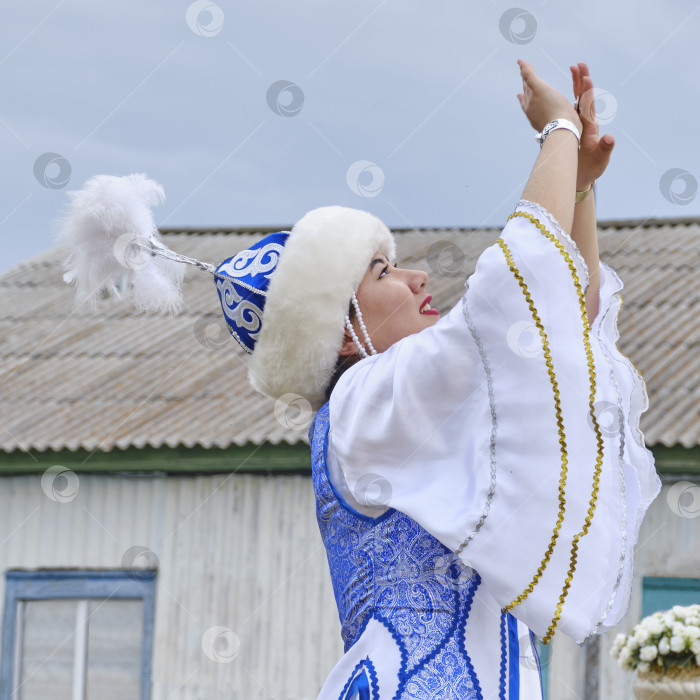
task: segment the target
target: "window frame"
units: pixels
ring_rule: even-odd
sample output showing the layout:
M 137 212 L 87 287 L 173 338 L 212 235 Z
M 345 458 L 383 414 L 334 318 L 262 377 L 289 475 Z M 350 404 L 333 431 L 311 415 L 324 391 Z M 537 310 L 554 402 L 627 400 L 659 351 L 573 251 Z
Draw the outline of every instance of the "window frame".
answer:
M 0 700 L 13 700 L 14 677 L 18 660 L 15 655 L 18 603 L 28 601 L 72 598 L 81 600 L 94 599 L 143 599 L 143 630 L 140 681 L 140 700 L 150 700 L 151 665 L 155 603 L 155 580 L 157 571 L 152 569 L 114 570 L 60 569 L 48 570 L 35 570 L 6 570 L 5 585 L 5 601 L 2 628 L 2 659 L 0 667 Z
M 676 592 L 682 596 L 690 592 L 697 595 L 696 601 L 700 603 L 700 578 L 692 577 L 668 577 L 644 576 L 642 582 L 642 618 L 658 611 L 657 604 L 654 602 L 660 597 L 665 597 Z M 660 610 L 670 609 L 664 602 Z M 687 605 L 687 603 L 675 601 L 677 605 Z

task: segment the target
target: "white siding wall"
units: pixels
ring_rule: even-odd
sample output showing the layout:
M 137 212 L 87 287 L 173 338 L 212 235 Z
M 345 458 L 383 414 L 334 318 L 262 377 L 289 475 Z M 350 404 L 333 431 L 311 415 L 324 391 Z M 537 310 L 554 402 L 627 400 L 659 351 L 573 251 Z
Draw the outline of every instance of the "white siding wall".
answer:
M 2 478 L 0 482 L 0 600 L 4 600 L 4 571 L 10 568 L 64 567 L 123 568 L 123 556 L 133 546 L 149 547 L 158 558 L 152 678 L 153 700 L 234 699 L 315 699 L 328 672 L 342 654 L 338 620 L 323 547 L 316 524 L 311 483 L 307 477 L 225 475 L 219 476 L 177 477 L 79 475 L 79 491 L 73 500 L 63 503 L 53 501 L 43 493 L 40 476 Z M 214 662 L 202 650 L 202 637 L 214 625 L 229 628 L 241 640 L 238 654 L 231 663 Z M 227 652 L 223 639 L 216 649 Z
M 315 699 L 327 674 L 342 653 L 337 616 L 323 546 L 316 526 L 311 483 L 307 477 L 265 477 L 233 475 L 189 477 L 115 476 L 80 475 L 77 497 L 66 503 L 54 502 L 43 493 L 39 476 L 2 478 L 0 492 L 0 562 L 3 572 L 9 568 L 66 567 L 124 568 L 123 555 L 133 546 L 149 547 L 158 558 L 152 682 L 154 700 Z M 598 698 L 630 699 L 632 675 L 621 671 L 609 656 L 610 645 L 617 631 L 628 631 L 641 617 L 641 582 L 643 576 L 700 577 L 700 518 L 681 518 L 668 505 L 666 484 L 643 522 L 637 549 L 635 587 L 629 613 L 620 625 L 601 639 Z M 571 700 L 584 697 L 584 651 L 560 634 L 554 638 L 550 666 L 550 700 Z M 215 626 L 230 628 L 240 640 L 240 651 L 231 663 L 214 662 L 201 650 L 204 631 Z M 0 581 L 0 600 L 4 600 L 4 575 Z

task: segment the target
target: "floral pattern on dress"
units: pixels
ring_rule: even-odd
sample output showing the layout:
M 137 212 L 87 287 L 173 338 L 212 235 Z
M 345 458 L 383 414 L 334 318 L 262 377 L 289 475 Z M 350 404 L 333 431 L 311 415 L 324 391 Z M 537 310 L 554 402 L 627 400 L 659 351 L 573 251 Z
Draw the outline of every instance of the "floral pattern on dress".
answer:
M 480 581 L 478 573 L 461 562 L 458 557 L 407 515 L 391 509 L 375 519 L 355 512 L 338 496 L 330 482 L 325 458 L 329 425 L 329 411 L 327 403 L 318 412 L 311 427 L 312 473 L 318 523 L 326 549 L 346 652 L 358 640 L 370 618 L 380 619 L 388 627 L 401 650 L 403 660 L 396 699 L 413 698 L 444 700 L 451 698 L 482 698 L 479 684 L 464 645 L 464 630 L 473 598 Z

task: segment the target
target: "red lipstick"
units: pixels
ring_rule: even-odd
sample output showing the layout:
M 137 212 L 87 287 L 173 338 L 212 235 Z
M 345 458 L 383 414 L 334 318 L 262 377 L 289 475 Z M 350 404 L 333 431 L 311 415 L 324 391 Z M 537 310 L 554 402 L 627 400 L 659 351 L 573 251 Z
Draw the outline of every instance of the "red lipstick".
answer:
M 432 299 L 432 295 L 428 295 L 421 304 L 419 308 L 419 312 L 424 315 L 439 315 L 439 310 L 430 308 L 424 310 L 424 307 L 429 305 L 429 303 Z

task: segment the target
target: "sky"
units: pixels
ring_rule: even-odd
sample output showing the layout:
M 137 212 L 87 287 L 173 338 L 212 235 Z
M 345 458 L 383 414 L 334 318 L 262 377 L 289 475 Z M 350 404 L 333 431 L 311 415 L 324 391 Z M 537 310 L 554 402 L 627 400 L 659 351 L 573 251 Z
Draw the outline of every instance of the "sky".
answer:
M 145 173 L 163 186 L 168 200 L 154 211 L 158 227 L 289 227 L 310 209 L 332 203 L 369 210 L 391 227 L 502 226 L 517 201 L 539 149 L 515 96 L 522 88 L 516 59 L 528 59 L 543 78 L 571 97 L 570 64 L 587 61 L 594 81 L 601 131 L 617 137 L 612 162 L 596 187 L 599 220 L 700 216 L 700 156 L 698 124 L 700 109 L 700 4 L 695 0 L 539 2 L 378 0 L 269 2 L 148 0 L 144 1 L 33 0 L 5 6 L 0 27 L 0 147 L 5 165 L 0 171 L 0 272 L 55 245 L 58 219 L 68 203 L 68 191 L 81 188 L 92 175 Z

